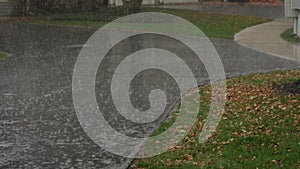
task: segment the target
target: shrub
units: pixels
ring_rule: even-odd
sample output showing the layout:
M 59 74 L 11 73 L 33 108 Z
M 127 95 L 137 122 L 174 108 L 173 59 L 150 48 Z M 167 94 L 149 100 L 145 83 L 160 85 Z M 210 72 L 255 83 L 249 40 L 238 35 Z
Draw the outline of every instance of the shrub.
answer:
M 65 11 L 63 12 L 70 11 L 68 12 L 81 11 L 94 11 L 99 10 L 99 9 L 108 5 L 108 0 L 13 0 L 13 4 L 15 9 L 15 14 L 18 15 L 30 15 L 28 14 L 34 15 L 32 14 L 47 13 L 60 12 Z

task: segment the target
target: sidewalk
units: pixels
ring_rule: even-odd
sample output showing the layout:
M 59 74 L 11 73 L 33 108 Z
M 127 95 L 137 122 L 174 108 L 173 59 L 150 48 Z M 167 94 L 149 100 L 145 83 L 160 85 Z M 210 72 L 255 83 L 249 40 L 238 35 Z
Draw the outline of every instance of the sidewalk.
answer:
M 236 42 L 245 47 L 262 52 L 273 55 L 291 60 L 295 60 L 300 62 L 300 45 L 290 43 L 284 40 L 279 35 L 287 29 L 292 27 L 292 20 L 286 19 L 277 19 L 277 20 L 248 28 L 236 34 L 234 38 Z

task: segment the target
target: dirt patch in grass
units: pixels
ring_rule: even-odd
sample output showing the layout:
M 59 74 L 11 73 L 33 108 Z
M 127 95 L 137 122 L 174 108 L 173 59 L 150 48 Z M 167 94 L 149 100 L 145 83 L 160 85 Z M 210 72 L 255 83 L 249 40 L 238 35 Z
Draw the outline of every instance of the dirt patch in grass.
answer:
M 293 82 L 284 84 L 282 85 L 274 85 L 274 88 L 278 90 L 279 93 L 286 94 L 291 94 L 293 95 L 300 94 L 300 80 Z

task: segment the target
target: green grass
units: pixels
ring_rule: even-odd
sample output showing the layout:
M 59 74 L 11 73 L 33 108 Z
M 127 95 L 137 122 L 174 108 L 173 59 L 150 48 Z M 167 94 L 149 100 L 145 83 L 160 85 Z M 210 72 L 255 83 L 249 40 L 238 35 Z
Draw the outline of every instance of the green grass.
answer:
M 293 34 L 293 29 L 288 29 L 281 34 L 281 38 L 282 38 L 287 41 L 292 42 L 296 42 L 296 43 L 300 42 L 300 38 L 294 35 Z
M 32 21 L 32 23 L 37 24 L 47 25 L 62 26 L 69 26 L 82 27 L 95 28 L 99 28 L 105 25 L 107 23 L 105 22 L 86 21 L 72 20 L 63 20 L 65 21 L 57 20 L 34 20 L 36 21 Z
M 247 27 L 265 22 L 270 21 L 269 19 L 258 18 L 254 17 L 242 16 L 236 16 L 216 14 L 210 14 L 198 12 L 191 11 L 170 9 L 148 8 L 144 8 L 141 12 L 161 12 L 170 14 L 178 16 L 183 18 L 189 21 L 195 25 L 203 31 L 208 37 L 227 38 L 232 39 L 236 33 Z M 108 18 L 108 14 L 103 15 L 99 13 L 79 13 L 60 13 L 37 16 L 36 20 L 30 22 L 39 24 L 62 25 L 79 26 L 96 28 L 100 28 L 106 23 L 115 19 L 122 16 L 121 14 L 111 15 L 110 14 Z
M 279 71 L 265 74 L 261 74 L 239 77 L 228 80 L 227 102 L 223 116 L 218 128 L 212 137 L 204 144 L 198 144 L 198 138 L 203 122 L 209 110 L 210 100 L 210 86 L 204 86 L 199 89 L 201 97 L 200 111 L 197 121 L 188 136 L 177 146 L 162 154 L 154 157 L 136 160 L 131 168 L 148 168 L 152 169 L 167 168 L 188 168 L 192 169 L 207 168 L 272 168 L 300 168 L 300 127 L 299 123 L 300 119 L 300 114 L 299 110 L 300 104 L 300 90 L 299 86 L 300 74 L 300 70 L 293 70 L 291 71 Z M 176 120 L 172 119 L 162 124 L 155 134 L 156 135 L 164 131 Z M 282 91 L 287 91 L 297 89 L 296 92 L 288 94 Z
M 143 10 L 145 11 L 152 12 L 161 12 L 170 14 L 178 16 L 185 19 L 189 21 L 202 30 L 208 37 L 227 38 L 232 39 L 236 33 L 248 27 L 259 24 L 264 22 L 271 21 L 268 19 L 258 18 L 254 17 L 242 16 L 237 16 L 217 14 L 209 14 L 201 12 L 190 11 L 184 10 L 166 9 L 152 8 L 147 8 Z
M 0 59 L 2 59 L 6 57 L 6 55 L 5 54 L 0 52 Z

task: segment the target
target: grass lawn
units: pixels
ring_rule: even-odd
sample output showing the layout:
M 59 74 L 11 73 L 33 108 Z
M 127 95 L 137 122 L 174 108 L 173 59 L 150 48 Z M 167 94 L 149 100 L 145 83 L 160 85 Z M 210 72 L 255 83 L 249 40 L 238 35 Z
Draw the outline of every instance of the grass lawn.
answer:
M 147 8 L 143 10 L 145 11 L 156 12 L 161 12 L 170 14 L 178 16 L 183 18 L 189 21 L 199 28 L 209 37 L 226 38 L 233 39 L 234 35 L 244 29 L 253 25 L 255 25 L 269 21 L 271 21 L 269 19 L 265 19 L 261 18 L 244 16 L 237 16 L 217 14 L 209 14 L 201 12 L 182 10 L 169 9 L 151 8 Z
M 211 37 L 224 38 L 228 38 L 232 39 L 235 33 L 236 33 L 247 27 L 265 22 L 270 21 L 269 19 L 257 18 L 253 17 L 241 16 L 237 16 L 214 14 L 210 14 L 198 12 L 191 11 L 170 9 L 150 8 L 143 8 L 142 11 L 145 12 L 162 12 L 172 14 L 186 19 L 191 22 L 202 30 L 207 36 Z M 112 15 L 108 17 L 104 17 L 99 13 L 58 13 L 52 14 L 38 16 L 35 20 L 30 22 L 40 24 L 61 25 L 82 26 L 87 27 L 98 28 L 102 27 L 104 24 L 121 16 L 122 15 Z
M 281 34 L 281 38 L 282 38 L 287 41 L 292 42 L 300 42 L 300 38 L 295 36 L 294 34 L 293 36 L 293 29 L 288 29 Z
M 209 110 L 210 100 L 210 87 L 206 86 L 200 87 L 201 102 L 198 120 L 189 134 L 179 145 L 165 153 L 151 158 L 139 159 L 134 162 L 131 168 L 175 168 L 189 169 L 208 168 L 270 168 L 274 169 L 279 168 L 300 168 L 300 110 L 300 70 L 292 70 L 290 71 L 280 71 L 264 74 L 259 74 L 239 77 L 228 80 L 227 101 L 224 114 L 216 132 L 205 144 L 198 144 L 198 136 L 204 120 Z M 157 134 L 163 131 L 173 123 L 173 119 L 162 124 Z
M 6 55 L 5 54 L 0 52 L 0 59 L 2 59 L 6 57 Z
M 31 22 L 38 24 L 54 25 L 63 26 L 74 26 L 85 27 L 96 28 L 100 28 L 106 24 L 107 22 L 86 21 L 72 20 L 41 20 L 36 20 Z

